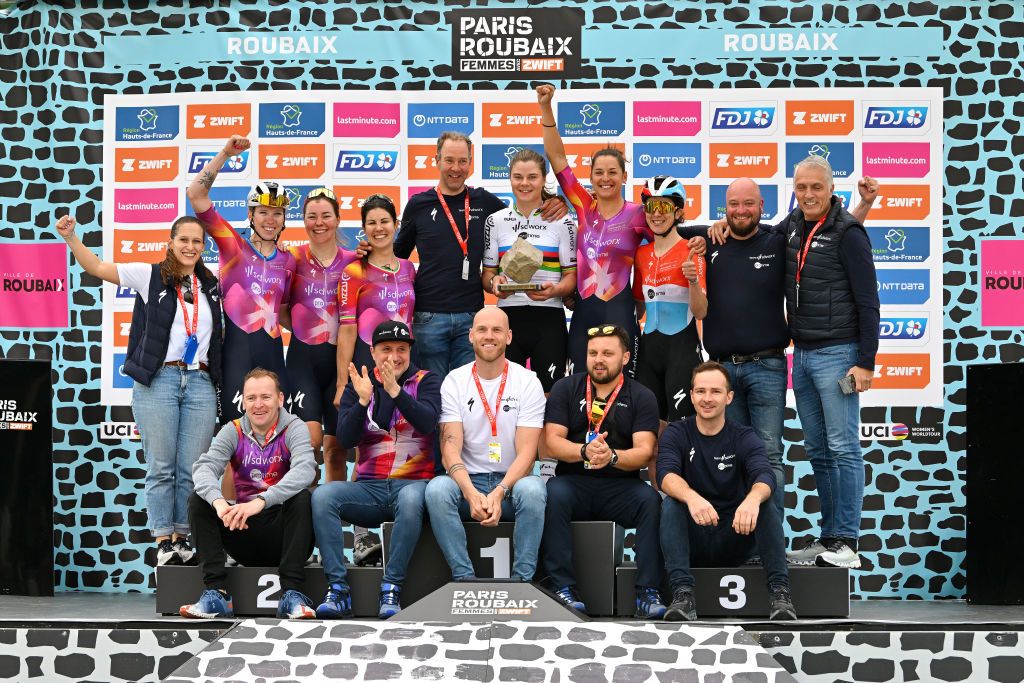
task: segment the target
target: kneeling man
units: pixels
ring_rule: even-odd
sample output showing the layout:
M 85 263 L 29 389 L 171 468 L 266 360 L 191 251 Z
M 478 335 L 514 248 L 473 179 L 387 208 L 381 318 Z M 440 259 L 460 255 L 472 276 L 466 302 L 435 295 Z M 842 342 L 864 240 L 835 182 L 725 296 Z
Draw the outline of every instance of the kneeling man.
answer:
M 608 324 L 588 329 L 586 371 L 559 380 L 552 389 L 547 402 L 545 433 L 548 455 L 558 460 L 555 477 L 549 480 L 544 536 L 544 564 L 557 595 L 569 607 L 584 612 L 585 606 L 576 593 L 573 567 L 571 525 L 572 520 L 609 520 L 636 531 L 635 551 L 638 564 L 636 618 L 661 618 L 665 611 L 657 589 L 662 581 L 662 565 L 658 538 L 660 498 L 655 490 L 638 476 L 653 458 L 659 426 L 659 409 L 654 392 L 622 372 L 630 358 L 631 339 L 622 327 Z
M 690 395 L 697 414 L 669 424 L 660 438 L 657 462 L 657 478 L 662 491 L 667 495 L 661 506 L 661 544 L 673 593 L 672 602 L 665 615 L 666 620 L 696 620 L 692 566 L 740 566 L 757 552 L 767 575 L 770 602 L 769 619 L 796 619 L 790 595 L 782 521 L 771 499 L 777 480 L 767 458 L 764 442 L 751 428 L 725 420 L 725 410 L 733 397 L 726 369 L 716 362 L 706 362 L 693 369 Z
M 514 521 L 512 578 L 533 581 L 543 526 L 545 487 L 539 477 L 532 476 L 543 422 L 545 400 L 541 384 L 535 373 L 505 358 L 505 351 L 511 337 L 507 315 L 498 307 L 486 307 L 475 315 L 469 335 L 476 360 L 451 372 L 443 381 L 440 438 L 443 461 L 448 476 L 438 476 L 427 485 L 426 498 L 432 530 L 457 582 L 476 577 L 469 557 L 463 520 L 473 519 L 485 526 L 496 526 L 501 520 Z
M 244 416 L 224 425 L 193 467 L 194 492 L 189 498 L 189 518 L 206 589 L 197 603 L 180 607 L 181 617 L 212 618 L 233 616 L 232 597 L 228 594 L 225 551 L 245 566 L 278 566 L 280 584 L 285 591 L 278 603 L 277 618 L 314 618 L 311 602 L 301 591 L 304 579 L 304 567 L 314 545 L 309 486 L 313 481 L 316 467 L 307 424 L 283 409 L 284 397 L 276 373 L 258 367 L 247 374 L 243 384 Z M 233 505 L 224 499 L 220 487 L 227 463 L 231 463 L 237 500 Z
M 435 473 L 433 438 L 440 409 L 440 378 L 434 373 L 416 368 L 409 359 L 413 341 L 408 327 L 403 322 L 385 321 L 376 328 L 372 337 L 373 372 L 349 364 L 349 381 L 340 400 L 337 437 L 343 449 L 358 447 L 355 481 L 335 481 L 319 486 L 313 497 L 313 520 L 329 587 L 324 602 L 316 610 L 320 619 L 352 617 L 351 599 L 347 585 L 342 524 L 349 523 L 363 527 L 375 527 L 386 521 L 395 521 L 379 598 L 379 618 L 388 618 L 400 611 L 400 593 L 408 563 L 422 531 L 425 486 Z

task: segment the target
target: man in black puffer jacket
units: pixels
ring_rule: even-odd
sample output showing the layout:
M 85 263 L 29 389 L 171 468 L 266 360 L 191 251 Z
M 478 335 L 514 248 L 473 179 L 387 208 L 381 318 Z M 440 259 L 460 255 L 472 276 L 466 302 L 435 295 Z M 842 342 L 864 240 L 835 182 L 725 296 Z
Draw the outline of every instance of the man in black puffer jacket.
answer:
M 858 568 L 861 562 L 857 553 L 864 485 L 864 464 L 859 442 L 859 393 L 870 388 L 874 374 L 879 328 L 879 303 L 876 277 L 866 230 L 833 193 L 833 173 L 827 161 L 819 156 L 810 156 L 797 165 L 793 181 L 798 207 L 776 227 L 787 235 L 786 262 L 786 291 L 788 324 L 794 344 L 793 386 L 805 441 L 805 448 L 815 475 L 822 515 L 820 538 L 804 549 L 788 554 L 792 563 Z

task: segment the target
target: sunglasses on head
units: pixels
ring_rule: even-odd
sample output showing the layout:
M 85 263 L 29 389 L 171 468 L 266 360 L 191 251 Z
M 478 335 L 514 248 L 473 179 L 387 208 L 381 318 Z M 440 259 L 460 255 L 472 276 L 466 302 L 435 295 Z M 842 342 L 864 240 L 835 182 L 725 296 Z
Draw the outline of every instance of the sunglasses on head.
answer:
M 644 201 L 644 210 L 648 213 L 674 213 L 677 207 L 671 199 L 660 197 L 651 197 Z
M 329 188 L 323 187 L 312 190 L 308 194 L 306 199 L 311 199 L 319 197 L 324 197 L 332 200 L 336 200 L 336 194 Z
M 616 330 L 616 326 L 612 325 L 605 325 L 588 328 L 587 333 L 588 337 L 591 338 L 597 336 L 605 336 L 614 334 Z
M 372 201 L 381 201 L 389 205 L 395 205 L 391 198 L 386 195 L 378 193 L 375 193 L 370 195 L 365 198 L 364 203 Z

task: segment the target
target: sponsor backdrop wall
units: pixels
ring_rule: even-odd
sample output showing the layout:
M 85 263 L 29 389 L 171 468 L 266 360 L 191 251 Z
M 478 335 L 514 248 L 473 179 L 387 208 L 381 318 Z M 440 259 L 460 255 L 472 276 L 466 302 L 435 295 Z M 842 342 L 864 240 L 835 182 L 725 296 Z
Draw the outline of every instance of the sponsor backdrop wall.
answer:
M 894 388 L 875 392 L 862 416 L 868 474 L 862 547 L 866 564 L 852 586 L 859 597 L 960 597 L 964 590 L 964 366 L 972 362 L 1021 361 L 1021 284 L 1019 215 L 1023 216 L 1020 121 L 1022 117 L 1020 39 L 1024 32 L 1024 9 L 1017 3 L 773 3 L 755 7 L 698 1 L 676 8 L 669 4 L 571 3 L 582 24 L 579 59 L 551 54 L 516 68 L 578 70 L 579 76 L 558 85 L 587 92 L 560 93 L 560 124 L 580 130 L 621 122 L 596 136 L 566 135 L 570 145 L 615 142 L 626 147 L 636 178 L 673 164 L 694 189 L 693 220 L 714 217 L 740 157 L 761 173 L 780 214 L 790 206 L 790 164 L 814 145 L 847 175 L 836 178 L 839 191 L 853 191 L 856 176 L 866 171 L 881 178 L 883 201 L 869 223 L 883 304 L 881 372 Z M 339 187 L 353 200 L 345 221 L 354 226 L 357 186 L 395 188 L 403 204 L 410 190 L 430 184 L 428 144 L 433 116 L 472 116 L 479 147 L 474 171 L 480 185 L 504 187 L 494 173 L 510 143 L 537 142 L 533 127 L 496 136 L 492 121 L 529 126 L 533 98 L 525 82 L 474 76 L 487 66 L 459 59 L 453 79 L 450 29 L 442 4 L 352 4 L 237 2 L 214 11 L 139 4 L 139 11 L 102 9 L 94 2 L 19 8 L 1 22 L 0 87 L 5 106 L 0 113 L 0 250 L 18 242 L 51 241 L 55 206 L 71 206 L 86 244 L 107 258 L 154 258 L 153 245 L 184 206 L 183 185 L 208 153 L 246 117 L 257 146 L 221 177 L 213 199 L 237 213 L 243 187 L 259 176 L 285 177 L 301 192 L 318 183 Z M 115 370 L 126 308 L 76 266 L 28 275 L 71 291 L 67 323 L 48 313 L 44 322 L 18 321 L 0 308 L 0 356 L 53 359 L 56 589 L 148 590 L 152 587 L 142 490 L 145 467 Z M 338 51 L 316 60 L 255 54 L 218 52 L 213 38 L 184 35 L 219 31 L 342 31 L 354 25 L 370 30 L 333 43 Z M 792 536 L 814 532 L 817 504 L 795 414 L 787 412 L 788 524 Z M 720 114 L 719 122 L 763 119 L 774 102 L 769 129 L 714 130 L 717 106 L 754 109 Z M 868 40 L 897 25 L 903 31 L 931 27 L 934 46 L 918 40 Z M 806 37 L 791 44 L 804 57 L 778 51 L 785 41 L 765 29 L 786 27 Z M 851 116 L 797 119 L 797 101 L 830 102 L 810 112 Z M 151 54 L 158 63 L 135 65 L 117 39 L 140 34 L 129 54 Z M 366 130 L 358 105 L 397 114 Z M 691 123 L 658 121 L 665 102 Z M 845 124 L 803 136 L 791 126 Z M 765 155 L 775 159 L 771 172 L 757 166 Z M 356 170 L 376 162 L 375 176 Z M 526 3 L 497 3 L 511 12 Z

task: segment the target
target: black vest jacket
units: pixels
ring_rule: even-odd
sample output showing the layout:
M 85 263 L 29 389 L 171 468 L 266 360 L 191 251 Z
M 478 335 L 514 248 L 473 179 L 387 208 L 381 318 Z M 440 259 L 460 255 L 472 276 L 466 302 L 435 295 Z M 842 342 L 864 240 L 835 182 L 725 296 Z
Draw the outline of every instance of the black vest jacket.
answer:
M 148 295 L 148 304 L 144 303 L 142 297 L 137 295 L 134 307 L 124 369 L 125 374 L 147 387 L 164 362 L 169 344 L 170 331 L 177 311 L 177 296 L 174 286 L 165 286 L 161 280 L 159 264 L 153 264 Z M 221 300 L 217 278 L 200 277 L 201 285 L 211 311 L 212 327 L 208 356 L 208 363 L 212 381 L 219 386 L 221 379 L 221 359 L 222 337 Z
M 786 306 L 790 333 L 795 343 L 810 343 L 843 339 L 857 339 L 859 335 L 858 313 L 849 280 L 840 260 L 840 242 L 847 229 L 865 230 L 858 220 L 843 208 L 839 199 L 833 196 L 831 210 L 812 240 L 801 275 L 799 296 L 796 285 L 797 257 L 803 246 L 804 233 L 806 228 L 802 210 L 798 207 L 787 217 L 786 278 Z

